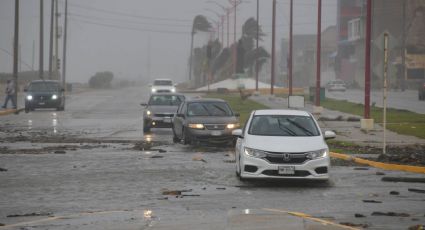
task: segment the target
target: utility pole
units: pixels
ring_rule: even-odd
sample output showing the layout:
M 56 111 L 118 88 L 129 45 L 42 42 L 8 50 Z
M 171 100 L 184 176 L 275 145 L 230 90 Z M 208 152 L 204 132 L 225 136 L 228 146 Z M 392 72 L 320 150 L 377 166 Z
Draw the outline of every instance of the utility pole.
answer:
M 43 8 L 44 8 L 43 4 L 43 0 L 40 0 L 40 16 L 39 41 L 39 77 L 40 79 L 44 79 L 43 72 L 44 72 L 43 68 L 44 66 L 44 39 L 43 34 L 44 36 L 44 29 L 43 27 L 44 23 L 43 21 L 44 17 Z
M 257 20 L 256 40 L 256 91 L 258 91 L 258 87 L 259 73 L 259 49 L 258 51 L 259 47 L 259 0 L 257 0 L 257 10 L 256 14 Z
M 63 61 L 62 66 L 63 64 L 62 71 L 62 77 L 64 90 L 66 91 L 66 65 L 67 47 L 67 28 L 68 4 L 68 0 L 65 0 L 65 8 L 64 25 L 64 29 L 63 48 L 63 57 L 62 59 Z
M 224 24 L 225 16 L 223 15 L 221 16 L 221 20 L 222 26 L 221 27 L 222 31 L 221 35 L 222 45 L 222 49 L 224 46 Z
M 53 64 L 52 66 L 53 58 L 53 42 L 54 24 L 54 10 L 55 0 L 51 0 L 51 7 L 50 28 L 50 32 L 49 49 L 49 79 L 52 79 L 53 73 Z
M 289 92 L 289 96 L 292 96 L 292 66 L 293 56 L 292 58 L 293 38 L 293 0 L 290 0 L 290 23 L 289 28 L 290 26 L 289 39 L 289 48 L 288 67 L 288 82 Z
M 13 62 L 13 72 L 15 91 L 14 100 L 15 108 L 16 110 L 18 103 L 17 97 L 19 88 L 18 85 L 18 54 L 19 34 L 19 0 L 15 0 L 15 12 L 14 31 L 14 42 L 13 47 L 14 45 Z
M 371 70 L 370 72 L 371 62 L 371 57 L 370 59 L 371 53 L 371 30 L 372 24 L 371 26 L 372 20 L 372 0 L 367 0 L 367 9 L 366 26 L 365 47 L 365 87 L 364 114 L 364 118 L 369 120 L 370 116 L 370 78 Z
M 229 47 L 229 31 L 230 29 L 229 30 L 230 24 L 230 20 L 229 22 L 230 18 L 229 20 L 230 9 L 228 9 L 226 10 L 227 18 L 227 47 Z
M 271 69 L 271 89 L 270 94 L 273 95 L 274 93 L 275 72 L 275 46 L 276 28 L 276 0 L 273 0 L 273 4 L 272 23 L 272 44 Z
M 34 67 L 35 55 L 35 40 L 33 40 L 32 49 L 32 61 L 31 70 L 34 71 Z
M 236 32 L 237 14 L 237 0 L 233 0 L 234 4 L 234 38 L 233 45 L 234 43 L 233 54 L 233 73 L 236 74 L 237 62 L 237 51 L 236 36 Z
M 58 64 L 59 60 L 58 55 L 59 53 L 58 46 L 59 40 L 58 42 L 59 36 L 59 30 L 58 19 L 59 15 L 58 10 L 58 2 L 56 2 L 55 7 L 55 55 L 54 59 L 55 63 L 54 62 L 55 68 L 55 76 L 58 81 L 59 79 L 59 68 Z
M 320 106 L 320 98 L 321 78 L 321 18 L 322 4 L 322 0 L 318 0 L 318 11 L 317 30 L 317 43 L 316 62 L 316 87 L 315 104 L 316 106 Z
M 405 83 L 407 79 L 407 72 L 405 59 L 406 57 L 406 32 L 407 34 L 406 27 L 406 2 L 408 1 L 403 1 L 403 6 L 402 11 L 403 9 L 402 15 L 403 19 L 402 20 L 402 55 L 402 66 L 401 87 L 402 91 L 404 91 L 406 87 L 405 88 Z

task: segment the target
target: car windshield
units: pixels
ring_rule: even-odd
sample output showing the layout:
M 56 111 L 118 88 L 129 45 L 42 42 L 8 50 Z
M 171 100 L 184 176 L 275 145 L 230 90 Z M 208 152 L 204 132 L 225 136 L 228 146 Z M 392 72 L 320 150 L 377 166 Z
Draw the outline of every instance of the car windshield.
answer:
M 274 136 L 316 136 L 320 135 L 319 131 L 314 121 L 311 117 L 307 116 L 285 115 L 259 115 L 253 117 L 251 123 L 250 122 L 249 134 L 253 135 Z
M 59 88 L 59 84 L 55 82 L 34 82 L 30 84 L 28 88 L 28 91 L 37 92 L 54 91 L 58 91 Z
M 170 80 L 155 80 L 154 83 L 154 85 L 161 86 L 172 86 L 172 81 Z
M 181 104 L 184 100 L 184 96 L 176 95 L 152 95 L 149 101 L 149 105 L 164 106 L 177 106 Z
M 232 116 L 233 114 L 232 110 L 230 108 L 227 103 L 223 102 L 193 102 L 188 105 L 188 107 L 187 112 L 188 116 Z

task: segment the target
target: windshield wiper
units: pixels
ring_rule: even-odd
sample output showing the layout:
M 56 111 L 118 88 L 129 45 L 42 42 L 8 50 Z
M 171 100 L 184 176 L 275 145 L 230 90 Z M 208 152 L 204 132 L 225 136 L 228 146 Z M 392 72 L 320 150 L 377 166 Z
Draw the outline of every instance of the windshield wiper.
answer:
M 281 124 L 281 122 L 278 118 L 277 121 L 278 119 L 279 128 L 287 133 L 292 136 L 296 136 L 296 133 L 292 130 L 285 126 Z
M 205 109 L 209 116 L 211 116 L 211 114 L 208 109 L 205 105 L 201 104 L 204 109 Z
M 289 122 L 298 128 L 302 130 L 309 136 L 314 136 L 314 134 L 309 130 L 304 127 L 296 122 L 289 119 L 288 120 Z
M 227 111 L 219 106 L 217 105 L 215 105 L 213 104 L 214 107 L 223 112 L 224 115 L 228 114 L 227 113 Z

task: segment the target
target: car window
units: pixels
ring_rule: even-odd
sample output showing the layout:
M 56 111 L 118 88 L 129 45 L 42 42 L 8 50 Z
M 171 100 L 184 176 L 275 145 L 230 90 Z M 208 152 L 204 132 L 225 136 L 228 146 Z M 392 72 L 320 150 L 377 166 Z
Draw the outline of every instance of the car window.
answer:
M 162 86 L 172 86 L 172 81 L 170 80 L 155 80 L 153 85 Z
M 166 106 L 179 106 L 184 100 L 184 96 L 174 95 L 152 95 L 149 101 L 149 105 Z
M 231 116 L 234 114 L 233 113 L 227 103 L 223 102 L 193 102 L 188 105 L 188 110 L 187 112 L 188 116 Z
M 307 116 L 283 115 L 258 115 L 254 116 L 250 124 L 249 134 L 254 135 L 277 136 L 316 136 L 320 135 L 319 131 L 314 121 L 311 117 Z
M 58 91 L 59 87 L 59 84 L 55 82 L 34 82 L 30 84 L 28 88 L 28 91 L 34 91 L 32 92 L 39 91 Z

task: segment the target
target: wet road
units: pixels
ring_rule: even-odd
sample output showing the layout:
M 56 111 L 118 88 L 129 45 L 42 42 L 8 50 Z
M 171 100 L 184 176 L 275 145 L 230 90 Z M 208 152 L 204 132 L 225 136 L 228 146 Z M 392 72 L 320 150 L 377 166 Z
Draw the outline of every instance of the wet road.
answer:
M 0 172 L 0 223 L 5 224 L 1 229 L 345 229 L 331 223 L 355 223 L 373 229 L 406 229 L 410 226 L 425 223 L 425 194 L 409 192 L 408 188 L 425 189 L 423 184 L 381 182 L 382 175 L 376 175 L 377 171 L 384 172 L 388 176 L 419 176 L 413 174 L 378 170 L 373 168 L 334 166 L 331 171 L 332 179 L 330 184 L 282 181 L 261 182 L 257 181 L 241 182 L 234 176 L 233 149 L 201 146 L 191 147 L 172 143 L 171 131 L 166 129 L 153 129 L 152 133 L 143 137 L 145 141 L 155 143 L 153 147 L 141 147 L 138 143 L 141 139 L 141 116 L 142 108 L 138 105 L 148 97 L 139 89 L 134 88 L 121 91 L 88 92 L 70 96 L 64 112 L 38 111 L 27 114 L 0 117 L 0 168 L 8 170 Z M 393 212 L 404 215 L 400 217 L 377 216 L 372 212 Z M 296 216 L 287 212 L 300 212 L 313 216 L 309 218 Z M 370 200 L 382 203 L 367 203 L 362 200 Z M 390 191 L 397 191 L 400 195 L 391 195 Z M 354 214 L 365 216 L 357 219 Z M 329 224 L 323 226 L 319 220 Z

